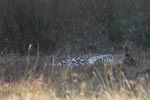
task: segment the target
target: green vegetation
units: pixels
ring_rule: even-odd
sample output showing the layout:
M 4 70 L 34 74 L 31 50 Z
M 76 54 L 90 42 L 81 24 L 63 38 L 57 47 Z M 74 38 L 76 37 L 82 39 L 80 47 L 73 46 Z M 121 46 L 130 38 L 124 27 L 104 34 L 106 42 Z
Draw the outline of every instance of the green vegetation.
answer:
M 150 45 L 150 33 L 149 35 L 150 29 L 149 30 L 150 23 L 150 14 L 149 10 L 150 8 L 150 4 L 149 0 L 104 0 L 72 0 L 68 1 L 62 0 L 12 0 L 14 1 L 8 0 L 1 0 L 0 3 L 0 50 L 4 53 L 15 53 L 26 54 L 29 44 L 33 44 L 33 53 L 35 53 L 38 43 L 40 47 L 40 51 L 50 53 L 54 51 L 60 51 L 64 54 L 64 50 L 59 50 L 64 47 L 66 52 L 69 48 L 69 51 L 74 52 L 78 50 L 79 48 L 86 47 L 92 44 L 94 46 L 98 49 L 94 52 L 106 52 L 104 51 L 111 52 L 112 46 L 116 50 L 120 50 L 125 41 L 128 41 L 134 45 L 134 47 L 139 47 L 145 50 L 149 49 Z M 109 50 L 104 50 L 105 47 Z

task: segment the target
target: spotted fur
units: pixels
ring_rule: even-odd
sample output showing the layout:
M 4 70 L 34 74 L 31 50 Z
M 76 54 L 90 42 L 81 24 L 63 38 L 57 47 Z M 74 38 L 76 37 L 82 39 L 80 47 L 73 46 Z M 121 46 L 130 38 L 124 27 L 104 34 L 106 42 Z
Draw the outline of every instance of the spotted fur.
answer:
M 75 67 L 89 65 L 93 65 L 98 63 L 106 65 L 110 65 L 121 64 L 131 65 L 135 63 L 135 60 L 131 57 L 129 56 L 131 55 L 123 54 L 106 54 L 104 55 L 89 55 L 78 57 L 68 58 L 70 59 L 61 60 L 61 61 L 57 63 L 57 65 L 62 66 L 70 66 Z

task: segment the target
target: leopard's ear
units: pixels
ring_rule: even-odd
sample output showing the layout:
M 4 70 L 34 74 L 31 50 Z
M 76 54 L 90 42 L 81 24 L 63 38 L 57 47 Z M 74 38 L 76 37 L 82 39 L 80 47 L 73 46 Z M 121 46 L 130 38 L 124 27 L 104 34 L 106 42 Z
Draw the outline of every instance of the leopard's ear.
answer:
M 126 57 L 130 57 L 130 56 L 129 52 L 126 52 L 125 55 Z

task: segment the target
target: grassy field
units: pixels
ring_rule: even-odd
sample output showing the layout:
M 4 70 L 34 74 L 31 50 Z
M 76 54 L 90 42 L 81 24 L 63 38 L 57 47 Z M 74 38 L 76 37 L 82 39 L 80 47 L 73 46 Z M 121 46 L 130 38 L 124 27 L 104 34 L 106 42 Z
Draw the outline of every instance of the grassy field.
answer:
M 0 0 L 0 100 L 150 100 L 150 34 L 150 0 L 76 0 L 54 0 Z M 133 66 L 129 66 L 122 64 L 117 64 L 106 66 L 103 64 L 73 68 L 69 67 L 61 67 L 47 66 L 62 59 L 89 53 L 113 54 L 126 53 L 131 52 L 133 57 L 137 64 Z
M 117 68 L 115 74 L 113 74 L 112 70 L 106 70 L 103 65 L 94 66 L 90 67 L 82 67 L 74 68 L 66 67 L 62 68 L 58 67 L 48 67 L 47 64 L 48 63 L 57 61 L 57 56 L 46 56 L 42 57 L 38 56 L 37 57 L 31 56 L 27 56 L 21 57 L 14 55 L 9 55 L 5 56 L 1 56 L 0 61 L 0 100 L 150 100 L 150 82 L 149 73 L 146 74 L 141 71 L 149 65 L 149 61 L 143 60 L 137 65 L 136 70 L 129 71 L 134 68 L 130 68 L 126 69 L 131 73 L 138 71 L 143 74 L 137 76 L 133 75 L 135 77 L 127 77 L 125 71 L 121 69 L 122 67 L 115 65 L 120 68 Z
M 10 84 L 6 84 L 6 83 L 0 86 L 1 91 L 0 94 L 0 100 L 149 100 L 150 97 L 149 97 L 148 93 L 144 92 L 144 90 L 140 90 L 141 94 L 139 93 L 137 96 L 133 95 L 129 95 L 127 90 L 122 89 L 121 91 L 111 91 L 107 90 L 100 92 L 88 91 L 80 90 L 82 91 L 76 90 L 72 90 L 66 89 L 63 93 L 62 92 L 63 96 L 57 96 L 57 93 L 55 88 L 50 85 L 50 86 L 47 85 L 42 82 L 35 80 L 37 81 L 29 82 L 16 83 Z

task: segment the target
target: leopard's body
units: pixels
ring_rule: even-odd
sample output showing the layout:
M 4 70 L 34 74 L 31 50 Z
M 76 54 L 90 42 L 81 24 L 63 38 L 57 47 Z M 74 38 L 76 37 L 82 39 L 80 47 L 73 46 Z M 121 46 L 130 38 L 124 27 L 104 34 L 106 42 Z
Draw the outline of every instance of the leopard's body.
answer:
M 133 57 L 132 59 L 129 55 L 125 54 L 109 54 L 101 55 L 96 54 L 92 55 L 87 55 L 79 57 L 67 58 L 69 59 L 62 60 L 55 64 L 52 65 L 61 66 L 67 66 L 76 67 L 88 65 L 93 65 L 98 63 L 100 64 L 109 65 L 122 64 L 126 63 L 127 64 L 131 64 L 135 63 L 133 59 Z

